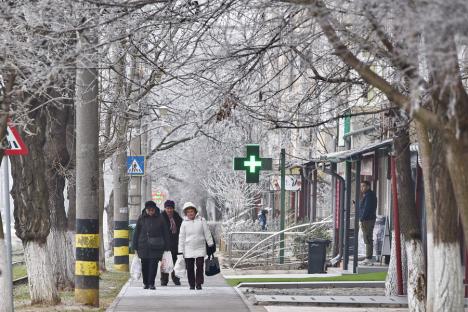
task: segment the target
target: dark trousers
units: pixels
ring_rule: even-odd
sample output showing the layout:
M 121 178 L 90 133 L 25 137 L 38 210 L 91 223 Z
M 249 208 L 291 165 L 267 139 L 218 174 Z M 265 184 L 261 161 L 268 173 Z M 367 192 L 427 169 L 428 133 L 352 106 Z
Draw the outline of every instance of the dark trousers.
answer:
M 185 258 L 185 259 L 187 274 L 189 285 L 191 288 L 195 287 L 195 283 L 197 285 L 202 285 L 204 282 L 204 257 L 200 257 L 196 258 Z M 196 262 L 196 272 L 194 267 Z
M 372 259 L 373 255 L 373 232 L 375 224 L 375 219 L 371 220 L 365 220 L 361 221 L 361 226 L 363 234 L 363 238 L 364 242 L 366 245 L 366 258 L 368 259 Z
M 157 272 L 159 259 L 155 258 L 143 258 L 141 259 L 142 269 L 143 281 L 144 285 L 149 285 L 147 286 L 155 285 L 155 279 Z
M 169 280 L 169 275 L 170 274 L 161 272 L 160 274 L 161 276 L 160 280 L 162 285 L 167 284 Z M 176 283 L 180 281 L 180 279 L 179 278 L 175 276 L 175 272 L 173 271 L 172 270 L 171 277 L 173 282 Z M 173 258 L 173 260 L 174 265 L 177 259 L 177 251 L 175 251 L 171 250 L 172 260 Z

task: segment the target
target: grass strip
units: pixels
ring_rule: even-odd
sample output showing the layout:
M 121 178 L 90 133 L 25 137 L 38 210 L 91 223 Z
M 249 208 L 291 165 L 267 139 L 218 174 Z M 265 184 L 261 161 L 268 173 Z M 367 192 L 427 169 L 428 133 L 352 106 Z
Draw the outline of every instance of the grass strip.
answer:
M 291 278 L 276 278 L 272 277 L 258 278 L 252 278 L 246 277 L 225 279 L 230 286 L 236 286 L 240 283 L 245 282 L 258 282 L 262 283 L 277 282 L 323 282 L 330 281 L 328 282 L 341 281 L 385 281 L 387 273 L 385 272 L 372 272 L 374 273 L 354 274 L 348 274 L 339 276 L 317 277 Z
M 77 304 L 74 301 L 74 290 L 60 291 L 61 303 L 55 306 L 39 305 L 31 306 L 28 285 L 19 285 L 14 287 L 14 291 L 15 311 L 23 312 L 53 312 L 63 311 L 72 312 L 102 312 L 106 310 L 114 300 L 129 277 L 129 272 L 118 272 L 112 270 L 112 262 L 108 261 L 111 263 L 106 263 L 109 271 L 100 274 L 99 300 L 100 302 L 99 307 L 90 307 Z

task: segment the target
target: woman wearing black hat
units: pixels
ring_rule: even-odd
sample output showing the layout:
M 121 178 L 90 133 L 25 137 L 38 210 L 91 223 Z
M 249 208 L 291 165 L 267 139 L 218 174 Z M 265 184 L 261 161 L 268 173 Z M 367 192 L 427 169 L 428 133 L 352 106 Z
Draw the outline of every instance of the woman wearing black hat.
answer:
M 170 245 L 170 249 L 172 256 L 173 262 L 175 263 L 177 259 L 178 248 L 179 234 L 182 221 L 183 221 L 181 217 L 175 210 L 175 203 L 171 200 L 167 200 L 164 204 L 165 211 L 162 212 L 162 216 L 166 223 L 169 229 Z M 169 279 L 169 274 L 161 272 L 161 286 L 167 286 Z M 175 285 L 180 285 L 180 279 L 175 276 L 174 270 L 171 275 L 173 281 Z
M 145 208 L 142 213 L 137 222 L 133 239 L 133 246 L 138 255 L 141 260 L 144 289 L 155 289 L 155 279 L 157 272 L 158 262 L 161 260 L 163 252 L 170 249 L 170 244 L 169 231 L 166 223 L 160 213 L 159 209 L 153 201 L 149 201 L 145 203 Z

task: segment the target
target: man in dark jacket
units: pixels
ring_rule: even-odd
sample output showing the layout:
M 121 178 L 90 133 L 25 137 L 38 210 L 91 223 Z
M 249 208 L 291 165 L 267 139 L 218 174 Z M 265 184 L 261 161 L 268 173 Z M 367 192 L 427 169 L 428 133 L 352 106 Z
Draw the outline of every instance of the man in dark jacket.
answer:
M 360 263 L 366 265 L 372 264 L 373 250 L 373 232 L 376 219 L 377 198 L 374 192 L 370 188 L 370 181 L 362 181 L 360 185 L 361 195 L 362 197 L 359 204 L 359 215 L 363 237 L 364 242 L 366 245 L 366 259 Z
M 149 201 L 145 203 L 145 208 L 142 213 L 137 222 L 134 235 L 133 236 L 133 246 L 138 255 L 141 260 L 144 289 L 155 289 L 155 279 L 157 272 L 158 262 L 161 260 L 163 252 L 170 249 L 170 244 L 169 231 L 166 223 L 160 213 L 159 209 L 153 201 Z
M 170 249 L 174 263 L 175 263 L 177 259 L 179 234 L 181 225 L 183 220 L 180 216 L 175 210 L 175 203 L 171 200 L 167 200 L 164 204 L 165 209 L 162 213 L 163 218 L 166 222 L 166 224 L 169 229 Z M 169 278 L 169 273 L 161 273 L 161 286 L 167 286 Z M 180 279 L 175 276 L 174 270 L 171 275 L 173 281 L 175 285 L 180 285 Z

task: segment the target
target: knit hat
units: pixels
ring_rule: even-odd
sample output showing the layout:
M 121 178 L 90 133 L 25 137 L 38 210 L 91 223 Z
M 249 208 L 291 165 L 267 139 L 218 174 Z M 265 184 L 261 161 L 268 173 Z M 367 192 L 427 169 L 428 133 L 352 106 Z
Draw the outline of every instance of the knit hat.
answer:
M 170 208 L 175 208 L 175 202 L 171 200 L 166 200 L 164 204 L 164 207 L 167 208 L 172 207 Z
M 186 210 L 190 208 L 192 208 L 196 211 L 194 212 L 197 212 L 197 208 L 195 206 L 192 202 L 186 202 L 185 204 L 184 202 L 183 209 L 184 214 L 186 214 Z
M 156 209 L 157 207 L 156 203 L 153 201 L 148 201 L 146 202 L 145 203 L 145 209 L 148 208 L 152 208 Z

